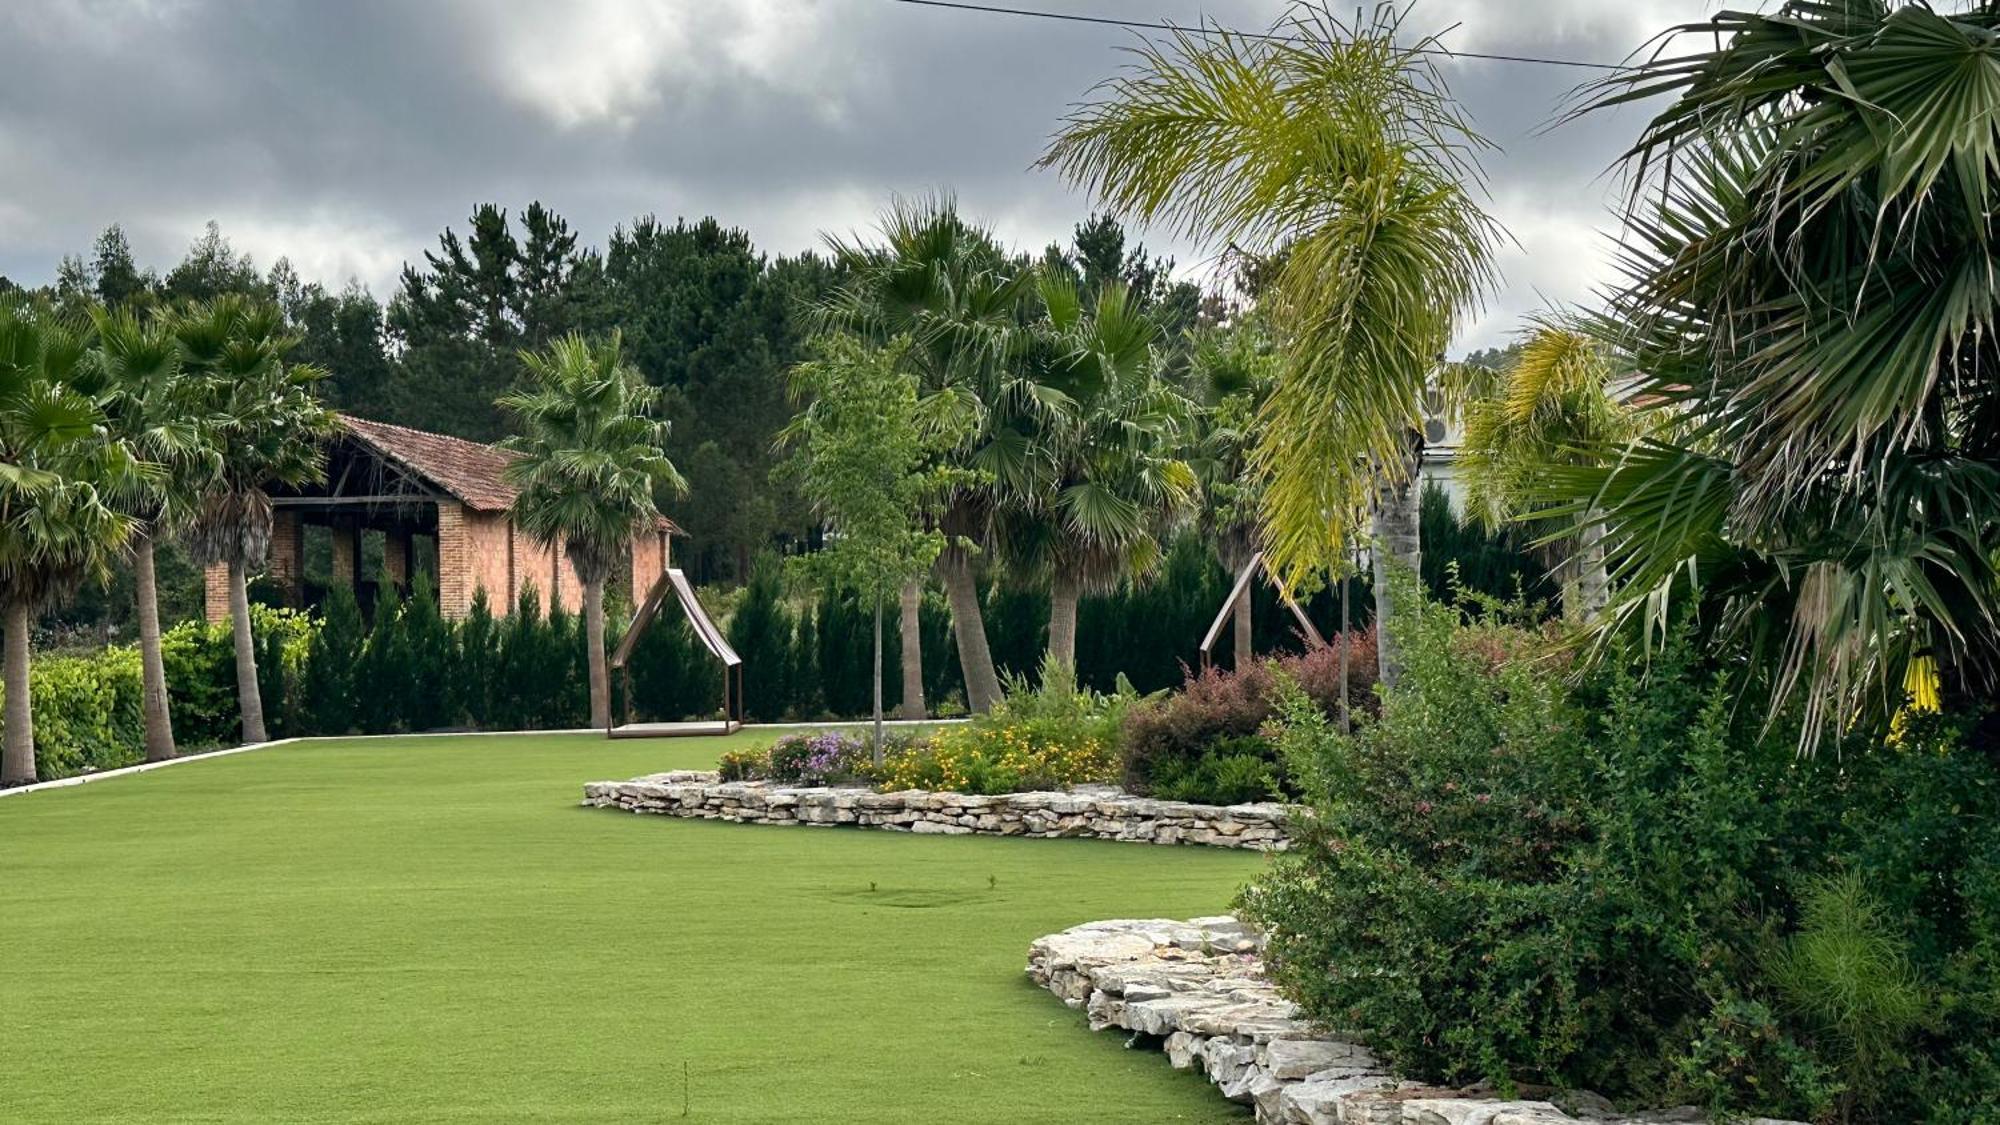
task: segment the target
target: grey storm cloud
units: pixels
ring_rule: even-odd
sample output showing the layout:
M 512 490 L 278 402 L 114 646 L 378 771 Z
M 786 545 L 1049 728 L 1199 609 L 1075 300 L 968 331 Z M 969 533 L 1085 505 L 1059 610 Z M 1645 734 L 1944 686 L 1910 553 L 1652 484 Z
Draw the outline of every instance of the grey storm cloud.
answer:
M 81 252 L 107 223 L 123 224 L 143 262 L 168 267 L 210 218 L 261 266 L 288 255 L 303 274 L 335 285 L 352 277 L 386 297 L 399 269 L 482 201 L 550 204 L 593 241 L 636 215 L 717 216 L 778 254 L 816 247 L 822 232 L 866 231 L 891 194 L 947 190 L 1012 243 L 1032 248 L 1063 237 L 1091 203 L 1033 164 L 1067 107 L 1122 64 L 1133 33 L 1110 28 L 921 8 L 884 0 L 472 0 L 236 3 L 223 0 L 16 0 L 0 9 L 0 273 L 28 283 L 49 280 L 62 254 Z M 1645 120 L 1641 110 L 1602 114 L 1552 127 L 1589 71 L 1451 59 L 1445 73 L 1483 132 L 1500 147 L 1485 160 L 1493 209 L 1516 240 L 1500 256 L 1505 286 L 1464 335 L 1468 347 L 1502 342 L 1530 310 L 1584 300 L 1608 279 L 1616 181 L 1607 172 Z M 1404 25 L 1462 50 L 1618 61 L 1669 25 L 1709 14 L 1698 0 L 1417 0 Z M 1262 28 L 1283 9 L 1283 0 L 1021 0 L 1020 6 L 1138 19 Z M 1148 243 L 1199 269 L 1199 250 L 1153 234 Z

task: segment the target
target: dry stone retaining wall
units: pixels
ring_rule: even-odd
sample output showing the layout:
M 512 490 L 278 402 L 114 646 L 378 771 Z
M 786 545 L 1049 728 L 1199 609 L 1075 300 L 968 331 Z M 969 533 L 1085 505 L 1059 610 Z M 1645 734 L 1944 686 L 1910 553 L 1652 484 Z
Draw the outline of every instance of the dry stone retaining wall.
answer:
M 1328 1033 L 1311 1026 L 1263 975 L 1261 936 L 1230 916 L 1178 921 L 1159 919 L 1094 922 L 1039 939 L 1030 946 L 1027 973 L 1073 1008 L 1085 1009 L 1092 1029 L 1120 1028 L 1133 1033 L 1134 1042 L 1157 1042 L 1175 1068 L 1199 1068 L 1228 1098 L 1254 1106 L 1256 1120 L 1267 1125 L 1647 1125 L 1704 1120 L 1689 1108 L 1623 1116 L 1602 1099 L 1590 1094 L 1503 1100 L 1486 1093 L 1437 1089 L 1397 1079 L 1373 1056 L 1360 1035 Z M 1759 1119 L 1744 1125 L 1798 1125 Z
M 914 790 L 880 793 L 868 789 L 789 787 L 766 782 L 722 782 L 714 771 L 673 771 L 620 782 L 591 782 L 584 787 L 584 805 L 660 815 L 741 822 L 819 826 L 853 825 L 927 834 L 1094 838 L 1160 844 L 1194 844 L 1273 851 L 1286 848 L 1286 807 L 1280 804 L 1204 805 L 1139 798 L 1108 788 L 1081 788 L 1075 791 L 979 795 Z

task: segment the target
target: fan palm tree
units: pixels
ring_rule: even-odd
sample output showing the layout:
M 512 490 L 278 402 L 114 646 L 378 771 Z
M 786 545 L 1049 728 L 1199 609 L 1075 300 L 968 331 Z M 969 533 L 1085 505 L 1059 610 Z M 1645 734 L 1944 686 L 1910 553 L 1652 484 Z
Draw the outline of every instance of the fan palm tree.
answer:
M 1597 107 L 1671 95 L 1627 155 L 1632 176 L 1625 274 L 1603 321 L 1645 378 L 1638 389 L 1676 420 L 1675 433 L 1646 438 L 1602 467 L 1567 470 L 1558 482 L 1576 511 L 1602 510 L 1611 575 L 1621 583 L 1605 625 L 1660 629 L 1688 603 L 1702 626 L 1748 647 L 1752 667 L 1770 672 L 1774 715 L 1791 701 L 1804 705 L 1803 748 L 1858 721 L 1886 730 L 1915 663 L 1937 657 L 1949 694 L 1989 693 L 2000 678 L 2000 582 L 1992 546 L 2000 537 L 2000 154 L 2000 9 L 1981 4 L 1951 15 L 1921 4 L 1796 0 L 1769 14 L 1726 13 L 1683 29 L 1700 48 L 1682 55 L 1669 48 L 1597 90 Z
M 1028 568 L 1049 574 L 1051 592 L 1048 659 L 1074 669 L 1078 604 L 1083 593 L 1108 590 L 1151 571 L 1161 558 L 1160 534 L 1186 513 L 1197 487 L 1193 471 L 1177 454 L 1193 405 L 1156 375 L 1155 344 L 1161 334 L 1158 324 L 1140 310 L 1123 283 L 1105 284 L 1087 311 L 1072 279 L 1046 272 L 1038 285 L 1044 312 L 1032 349 L 1038 400 L 1050 407 L 1033 427 L 1035 458 L 1046 481 L 1004 512 L 1001 527 L 1014 529 L 1006 536 Z
M 102 573 L 125 545 L 133 522 L 109 498 L 148 473 L 123 443 L 111 438 L 96 402 L 81 389 L 88 351 L 82 330 L 46 316 L 0 309 L 0 627 L 4 627 L 4 741 L 0 741 L 0 786 L 27 783 L 37 778 L 30 690 L 30 634 L 35 610 L 70 593 L 85 577 Z
M 322 477 L 325 444 L 338 422 L 317 398 L 312 386 L 325 376 L 319 368 L 286 361 L 298 340 L 284 331 L 282 315 L 274 304 L 228 295 L 190 306 L 170 317 L 184 374 L 195 381 L 200 409 L 215 454 L 214 471 L 201 485 L 198 502 L 189 514 L 184 539 L 197 566 L 226 566 L 242 733 L 245 743 L 265 742 L 267 734 L 258 682 L 247 586 L 249 573 L 265 565 L 273 532 L 273 505 L 266 489 L 275 485 L 300 486 Z
M 181 349 L 169 322 L 157 316 L 142 323 L 131 311 L 93 311 L 96 342 L 91 357 L 93 391 L 103 404 L 111 433 L 128 444 L 139 458 L 161 469 L 116 498 L 119 507 L 133 519 L 132 547 L 142 667 L 142 710 L 147 761 L 172 759 L 176 752 L 162 653 L 155 564 L 155 546 L 163 536 L 182 530 L 198 509 L 204 483 L 220 472 L 220 455 L 208 441 L 202 411 L 203 388 L 183 371 Z
M 1461 364 L 1447 369 L 1443 380 L 1446 404 L 1463 424 L 1458 456 L 1469 515 L 1492 531 L 1508 521 L 1539 518 L 1546 522 L 1547 471 L 1554 466 L 1593 465 L 1638 433 L 1633 413 L 1614 398 L 1613 369 L 1603 343 L 1579 328 L 1551 318 L 1537 318 L 1519 344 L 1512 365 L 1500 373 Z M 1592 620 L 1606 607 L 1609 591 L 1600 520 L 1592 517 L 1578 526 L 1560 526 L 1545 544 L 1557 555 L 1566 609 L 1573 620 Z
M 882 219 L 880 243 L 871 245 L 827 239 L 848 280 L 815 310 L 822 331 L 846 331 L 878 347 L 905 336 L 911 343 L 902 353 L 926 398 L 945 397 L 933 410 L 976 420 L 951 460 L 974 475 L 952 492 L 938 520 L 948 544 L 935 566 L 946 590 L 970 708 L 983 713 L 1000 700 L 1002 691 L 987 640 L 973 562 L 977 550 L 990 544 L 994 508 L 1033 492 L 1041 470 L 1026 419 L 1045 411 L 1021 362 L 1033 295 L 1034 271 L 1010 260 L 989 232 L 962 220 L 950 198 L 895 201 Z M 912 589 L 906 588 L 902 597 L 905 677 L 921 662 L 915 647 Z
M 1471 196 L 1482 141 L 1466 123 L 1428 57 L 1431 39 L 1398 44 L 1399 15 L 1390 5 L 1351 28 L 1318 3 L 1297 3 L 1264 38 L 1209 28 L 1138 47 L 1137 62 L 1073 112 L 1042 160 L 1118 212 L 1166 224 L 1215 251 L 1234 245 L 1275 264 L 1265 300 L 1285 359 L 1263 411 L 1253 466 L 1262 479 L 1262 534 L 1269 559 L 1290 585 L 1316 581 L 1340 559 L 1349 513 L 1372 493 L 1377 537 L 1388 552 L 1415 570 L 1422 395 L 1459 322 L 1493 284 L 1490 250 L 1498 229 Z M 1385 683 L 1397 675 L 1394 648 L 1385 635 L 1380 646 Z M 1376 582 L 1379 603 L 1391 584 Z
M 545 351 L 520 353 L 529 387 L 498 399 L 498 405 L 513 415 L 522 431 L 501 444 L 521 455 L 506 467 L 505 477 L 520 490 L 513 510 L 518 526 L 534 538 L 561 546 L 583 585 L 592 725 L 610 726 L 610 696 L 605 649 L 604 589 L 635 535 L 658 522 L 657 489 L 685 492 L 687 483 L 663 451 L 669 424 L 651 416 L 660 394 L 623 361 L 617 333 L 596 345 L 576 333 L 553 342 Z

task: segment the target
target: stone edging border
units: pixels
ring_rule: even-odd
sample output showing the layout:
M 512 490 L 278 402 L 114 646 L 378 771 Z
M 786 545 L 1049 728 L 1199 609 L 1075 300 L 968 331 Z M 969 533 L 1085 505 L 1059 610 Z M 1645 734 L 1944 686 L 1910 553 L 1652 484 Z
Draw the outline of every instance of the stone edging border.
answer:
M 1202 805 L 1135 797 L 1104 786 L 1070 791 L 980 795 L 912 790 L 880 793 L 864 788 L 791 787 L 765 782 L 723 782 L 711 771 L 674 771 L 627 780 L 586 783 L 582 805 L 675 817 L 818 827 L 853 825 L 925 834 L 1087 838 L 1168 845 L 1190 844 L 1280 852 L 1288 847 L 1287 806 L 1278 804 Z
M 1231 916 L 1187 920 L 1147 919 L 1092 922 L 1038 939 L 1029 946 L 1027 974 L 1073 1009 L 1085 1010 L 1091 1030 L 1117 1027 L 1133 1033 L 1130 1045 L 1156 1043 L 1176 1069 L 1199 1068 L 1229 1099 L 1254 1106 L 1256 1121 L 1268 1125 L 1657 1125 L 1705 1120 L 1690 1107 L 1625 1116 L 1597 1095 L 1523 1091 L 1521 1099 L 1501 1100 L 1488 1091 L 1439 1089 L 1397 1079 L 1378 1061 L 1359 1035 L 1330 1033 L 1312 1027 L 1264 976 L 1261 936 Z M 1758 1118 L 1739 1125 L 1800 1125 Z

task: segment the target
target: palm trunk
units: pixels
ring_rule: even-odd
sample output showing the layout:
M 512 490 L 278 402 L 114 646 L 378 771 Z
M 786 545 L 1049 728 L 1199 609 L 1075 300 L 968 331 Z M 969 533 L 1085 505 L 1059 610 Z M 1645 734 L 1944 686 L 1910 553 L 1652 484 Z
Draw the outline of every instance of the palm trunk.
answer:
M 601 577 L 585 583 L 585 626 L 590 702 L 591 726 L 608 730 L 611 725 L 610 689 L 606 664 L 605 643 L 604 582 Z
M 134 562 L 142 672 L 142 711 L 146 760 L 161 761 L 174 758 L 177 754 L 171 719 L 169 699 L 164 670 L 158 609 L 154 542 L 150 535 L 142 534 L 135 537 Z
M 1419 581 L 1421 572 L 1420 526 L 1419 521 L 1420 483 L 1415 465 L 1405 465 L 1401 474 L 1378 477 L 1373 506 L 1375 541 L 1372 572 L 1376 607 L 1376 628 L 1381 684 L 1394 688 L 1402 671 L 1399 648 L 1394 639 L 1395 610 L 1391 587 L 1391 573 L 1407 571 L 1412 581 Z
M 923 720 L 927 712 L 924 690 L 921 632 L 922 585 L 920 580 L 913 578 L 903 585 L 900 592 L 899 619 L 902 671 L 902 701 L 899 716 L 906 720 Z
M 1052 581 L 1047 656 L 1051 662 L 1060 663 L 1074 670 L 1076 645 L 1078 604 L 1081 592 L 1080 584 L 1071 575 L 1057 574 Z
M 872 753 L 874 764 L 881 765 L 884 756 L 883 729 L 884 722 L 882 649 L 883 599 L 879 589 L 874 596 L 872 685 L 873 691 L 873 716 L 874 736 Z
M 4 627 L 4 741 L 0 741 L 0 785 L 28 784 L 37 780 L 30 692 L 30 639 L 31 615 L 26 602 L 11 602 L 6 605 Z
M 258 680 L 245 568 L 241 562 L 232 560 L 228 565 L 229 599 L 232 626 L 243 741 L 248 745 L 268 741 Z
M 1606 609 L 1609 599 L 1609 583 L 1605 549 L 1603 544 L 1604 530 L 1600 513 L 1594 510 L 1587 517 L 1592 521 L 1581 530 L 1578 559 L 1579 618 L 1584 621 L 1594 620 Z
M 938 563 L 951 611 L 954 635 L 966 688 L 968 706 L 974 713 L 984 713 L 991 710 L 1001 697 L 1001 690 L 984 629 L 983 616 L 970 562 L 962 557 L 947 557 Z
M 1340 585 L 1340 645 L 1338 659 L 1339 699 L 1339 722 L 1342 735 L 1351 734 L 1350 689 L 1349 685 L 1350 667 L 1351 621 L 1350 598 L 1351 576 L 1343 570 L 1339 577 Z

